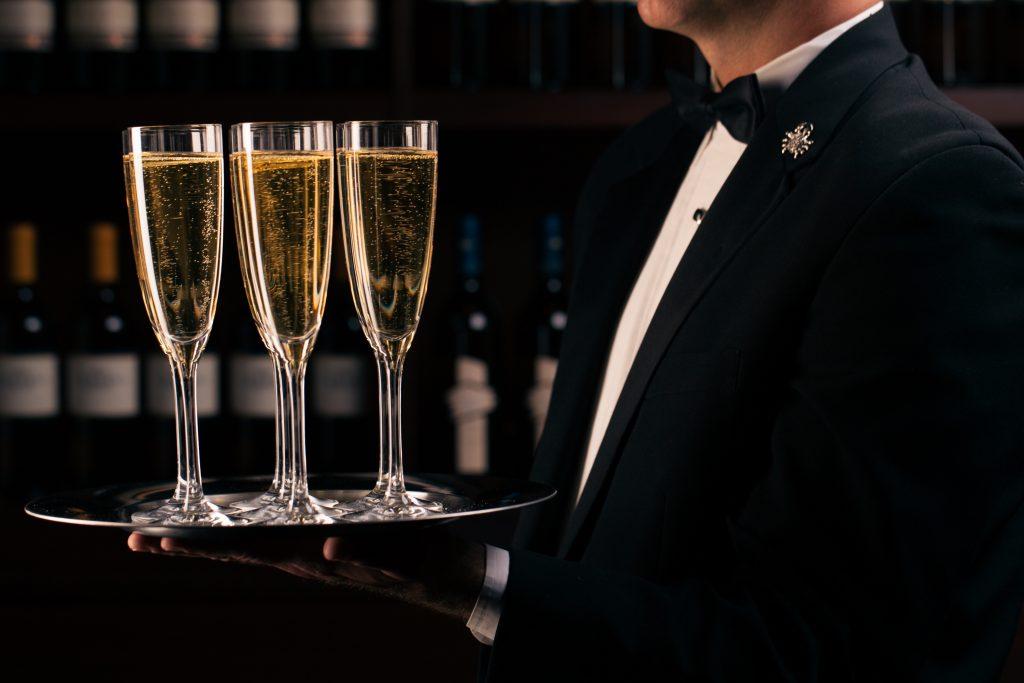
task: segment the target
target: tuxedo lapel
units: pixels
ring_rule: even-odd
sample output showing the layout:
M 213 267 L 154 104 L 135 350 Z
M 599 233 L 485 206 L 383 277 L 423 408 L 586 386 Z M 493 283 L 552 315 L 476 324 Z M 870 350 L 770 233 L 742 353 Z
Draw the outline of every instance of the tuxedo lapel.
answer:
M 581 534 L 604 492 L 605 485 L 649 381 L 674 336 L 709 287 L 751 236 L 762 226 L 789 191 L 797 168 L 805 167 L 817 159 L 856 100 L 885 69 L 907 56 L 895 32 L 890 12 L 886 9 L 857 26 L 827 48 L 790 88 L 768 114 L 707 213 L 666 290 L 630 370 L 577 506 L 572 512 L 558 549 L 559 556 L 570 556 L 586 534 Z M 799 157 L 782 150 L 783 133 L 803 122 L 814 123 L 813 144 Z M 589 425 L 589 418 L 574 424 Z M 615 313 L 616 321 L 621 311 L 621 303 Z
M 675 132 L 659 142 L 660 153 L 648 163 L 617 182 L 609 189 L 598 221 L 591 232 L 573 286 L 568 325 L 563 339 L 560 362 L 544 432 L 537 449 L 532 477 L 558 488 L 559 496 L 551 504 L 524 512 L 517 531 L 517 543 L 539 550 L 554 553 L 572 499 L 587 430 L 579 427 L 590 423 L 604 367 L 621 310 L 660 230 L 664 218 L 704 133 L 677 126 Z

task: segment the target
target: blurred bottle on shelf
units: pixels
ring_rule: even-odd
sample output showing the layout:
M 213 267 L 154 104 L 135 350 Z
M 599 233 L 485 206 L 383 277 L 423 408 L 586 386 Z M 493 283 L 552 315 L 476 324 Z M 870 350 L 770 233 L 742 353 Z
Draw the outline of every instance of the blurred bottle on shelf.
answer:
M 308 52 L 311 59 L 311 74 L 315 87 L 328 90 L 346 87 L 382 86 L 384 74 L 381 65 L 378 24 L 380 4 L 377 0 L 309 0 L 306 16 Z
M 67 0 L 64 10 L 64 26 L 66 34 L 66 47 L 67 83 L 76 90 L 85 91 L 122 92 L 127 90 L 136 74 L 132 70 L 138 47 L 139 21 L 137 0 Z
M 273 475 L 277 438 L 275 422 L 277 404 L 276 375 L 274 362 L 259 337 L 252 319 L 246 310 L 240 314 L 233 327 L 233 341 L 228 360 L 228 380 L 231 440 L 225 447 L 235 449 L 236 473 L 252 475 Z
M 144 7 L 145 36 L 149 61 L 148 72 L 152 81 L 143 84 L 159 91 L 200 91 L 216 84 L 216 56 L 220 41 L 220 9 L 217 0 L 149 0 Z
M 0 4 L 0 92 L 36 93 L 42 90 L 49 76 L 48 71 L 53 56 L 55 25 L 55 0 L 9 0 Z
M 483 257 L 481 224 L 476 214 L 467 214 L 461 219 L 458 246 L 458 271 L 459 281 L 452 318 L 455 352 L 454 356 L 453 385 L 447 394 L 446 399 L 454 429 L 455 471 L 461 474 L 482 474 L 491 470 L 492 415 L 497 407 L 497 394 L 492 385 L 496 345 L 491 309 L 482 287 Z
M 922 45 L 922 2 L 918 0 L 889 0 L 889 4 L 892 11 L 902 40 L 910 52 L 919 53 Z
M 539 440 L 547 414 L 561 346 L 562 337 L 567 321 L 567 299 L 564 284 L 564 255 L 563 222 L 560 214 L 552 213 L 544 216 L 541 221 L 541 247 L 540 270 L 543 283 L 537 307 L 538 314 L 535 324 L 534 373 L 534 383 L 527 396 L 527 406 L 533 422 L 535 444 Z
M 148 432 L 152 444 L 148 458 L 151 471 L 150 477 L 158 479 L 173 477 L 177 454 L 175 397 L 170 362 L 163 353 L 155 350 L 145 356 L 145 403 Z M 204 476 L 234 474 L 235 463 L 230 453 L 229 440 L 221 416 L 221 356 L 216 345 L 209 343 L 200 358 L 196 375 L 196 410 L 199 420 L 199 435 Z
M 589 75 L 587 81 L 594 86 L 612 87 L 618 90 L 630 89 L 639 90 L 649 87 L 652 83 L 654 58 L 653 31 L 643 23 L 638 13 L 636 0 L 595 0 L 591 9 L 592 18 L 587 34 L 591 46 L 587 53 Z
M 310 419 L 308 423 L 311 465 L 313 471 L 372 471 L 377 465 L 376 440 L 376 408 L 369 410 L 374 384 L 374 362 L 351 301 L 346 262 L 343 254 L 335 254 L 334 304 L 327 307 L 310 363 Z
M 298 71 L 294 69 L 300 34 L 300 10 L 298 0 L 229 0 L 227 19 L 230 55 L 229 60 L 232 80 L 235 86 L 243 89 L 280 91 L 300 85 Z
M 923 42 L 921 46 L 921 55 L 933 78 L 944 85 L 969 84 L 989 82 L 995 79 L 997 70 L 995 31 L 996 5 L 995 0 L 922 0 Z
M 575 54 L 579 41 L 581 0 L 512 0 L 512 6 L 515 14 L 517 82 L 535 90 L 558 91 L 567 86 L 575 76 Z
M 1009 0 L 1005 8 L 1001 23 L 1002 29 L 1000 56 L 1001 62 L 1005 65 L 1004 80 L 1013 83 L 1024 83 L 1024 45 L 1020 39 L 1024 32 L 1024 0 Z
M 13 500 L 19 500 L 64 483 L 61 473 L 65 472 L 67 462 L 62 443 L 58 439 L 60 432 L 60 372 L 54 330 L 40 303 L 36 287 L 38 279 L 38 233 L 34 224 L 20 223 L 12 226 L 8 234 L 8 282 L 0 315 L 0 494 Z
M 72 455 L 75 477 L 79 485 L 88 486 L 130 481 L 147 474 L 145 445 L 141 443 L 140 418 L 140 363 L 136 347 L 137 337 L 133 335 L 124 295 L 119 286 L 118 228 L 110 223 L 96 223 L 89 228 L 90 281 L 76 320 L 66 367 L 66 405 L 72 424 Z
M 497 0 L 423 0 L 416 5 L 416 24 L 430 29 L 417 33 L 431 38 L 418 41 L 417 52 L 418 81 L 428 85 L 447 86 L 473 91 L 495 83 L 497 79 L 496 69 L 502 65 L 503 56 L 499 42 L 502 26 L 500 20 L 502 8 Z

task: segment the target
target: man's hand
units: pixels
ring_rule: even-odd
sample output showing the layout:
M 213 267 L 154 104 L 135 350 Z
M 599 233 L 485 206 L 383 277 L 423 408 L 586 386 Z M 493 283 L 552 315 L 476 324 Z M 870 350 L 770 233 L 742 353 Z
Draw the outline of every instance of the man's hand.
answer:
M 179 556 L 196 557 L 275 568 L 299 577 L 338 587 L 359 589 L 424 607 L 465 622 L 472 612 L 484 578 L 486 553 L 483 544 L 465 541 L 445 531 L 416 529 L 409 531 L 398 530 L 379 533 L 354 532 L 342 537 L 329 538 L 321 545 L 319 541 L 261 542 L 242 545 L 230 545 L 146 536 L 134 533 L 129 536 L 128 545 L 132 551 Z

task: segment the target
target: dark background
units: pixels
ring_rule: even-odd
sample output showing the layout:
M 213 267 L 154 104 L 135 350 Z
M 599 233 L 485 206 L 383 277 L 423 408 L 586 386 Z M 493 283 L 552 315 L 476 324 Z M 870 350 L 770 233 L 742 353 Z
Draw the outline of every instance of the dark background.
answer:
M 329 89 L 312 86 L 301 76 L 309 63 L 297 54 L 287 83 L 270 88 L 236 86 L 223 54 L 209 88 L 175 93 L 147 84 L 142 57 L 126 88 L 73 90 L 57 75 L 36 93 L 0 91 L 0 132 L 7 161 L 0 191 L 0 225 L 28 219 L 40 227 L 40 295 L 57 326 L 72 324 L 79 302 L 77 291 L 87 279 L 87 225 L 109 219 L 126 228 L 119 131 L 128 126 L 202 121 L 230 123 L 265 120 L 422 118 L 440 121 L 440 185 L 433 271 L 423 319 L 406 368 L 406 455 L 410 471 L 450 471 L 452 431 L 442 396 L 451 383 L 451 310 L 456 293 L 455 225 L 462 212 L 478 212 L 484 226 L 484 285 L 496 315 L 499 355 L 493 367 L 502 405 L 493 421 L 492 470 L 522 477 L 531 465 L 530 425 L 522 402 L 532 379 L 530 326 L 538 303 L 538 218 L 555 210 L 569 220 L 577 192 L 597 155 L 622 129 L 668 101 L 659 70 L 669 65 L 694 72 L 692 45 L 680 38 L 654 36 L 651 81 L 617 89 L 601 79 L 597 8 L 590 1 L 573 8 L 569 79 L 559 87 L 531 88 L 516 75 L 515 62 L 522 50 L 514 7 L 504 1 L 493 6 L 487 38 L 486 82 L 470 89 L 449 84 L 451 26 L 438 3 L 425 0 L 382 0 L 376 55 L 365 66 L 363 84 Z M 293 672 L 326 677 L 385 676 L 454 681 L 473 681 L 478 646 L 463 625 L 362 595 L 334 594 L 269 571 L 129 554 L 120 533 L 62 527 L 27 519 L 19 512 L 24 493 L 8 495 L 0 525 L 5 541 L 0 557 L 0 618 L 14 634 L 2 651 L 4 670 L 41 676 L 72 670 L 101 673 L 102 680 L 194 676 L 260 680 Z M 1024 4 L 1005 1 L 957 4 L 898 2 L 903 33 L 952 97 L 991 120 L 1018 146 L 1024 139 Z M 226 202 L 224 268 L 211 348 L 230 350 L 232 329 L 249 321 L 235 253 L 230 202 Z M 206 477 L 244 470 L 231 446 L 231 419 L 226 414 L 202 452 Z M 370 470 L 375 464 L 371 437 L 358 449 L 310 454 L 310 470 Z M 34 491 L 52 490 L 65 481 L 68 452 L 13 453 L 35 463 Z M 156 349 L 137 295 L 126 230 L 121 243 L 123 286 L 144 352 Z M 462 530 L 496 542 L 507 536 L 514 519 L 501 519 Z M 324 325 L 337 325 L 351 305 L 347 291 L 332 289 Z M 110 447 L 115 465 L 153 456 L 129 443 Z M 1023 642 L 1004 679 L 1024 680 Z M 0 242 L 0 263 L 6 264 L 6 240 Z M 166 477 L 172 464 L 152 463 Z

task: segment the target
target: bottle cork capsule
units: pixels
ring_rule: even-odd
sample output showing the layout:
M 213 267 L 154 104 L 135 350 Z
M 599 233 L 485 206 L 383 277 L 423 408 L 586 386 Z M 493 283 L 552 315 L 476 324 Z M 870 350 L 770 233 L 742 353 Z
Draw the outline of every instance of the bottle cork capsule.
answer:
M 10 283 L 17 285 L 30 285 L 35 283 L 38 277 L 37 258 L 37 230 L 35 225 L 27 222 L 12 225 L 9 232 Z
M 98 284 L 112 284 L 118 282 L 119 276 L 117 245 L 118 230 L 116 225 L 108 222 L 100 222 L 92 225 L 90 229 L 91 247 L 91 279 Z

